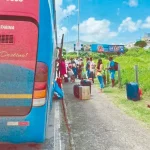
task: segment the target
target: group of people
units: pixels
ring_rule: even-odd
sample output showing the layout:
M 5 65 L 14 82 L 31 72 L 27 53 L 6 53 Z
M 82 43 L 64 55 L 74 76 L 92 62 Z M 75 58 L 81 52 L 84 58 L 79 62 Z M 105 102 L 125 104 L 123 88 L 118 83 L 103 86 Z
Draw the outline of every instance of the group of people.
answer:
M 65 59 L 61 59 L 60 61 L 57 61 L 57 76 L 60 76 L 63 80 L 67 75 L 71 80 L 71 82 L 75 82 L 75 80 L 76 78 L 81 79 L 82 79 L 82 74 L 84 69 L 84 65 L 83 60 L 82 58 L 78 58 L 78 57 L 75 59 L 71 58 L 70 60 L 65 61 Z
M 77 78 L 81 80 L 86 78 L 87 79 L 91 80 L 94 84 L 94 78 L 97 77 L 100 84 L 100 92 L 102 92 L 104 87 L 104 80 L 105 70 L 107 69 L 109 70 L 112 83 L 112 87 L 114 87 L 115 83 L 115 72 L 116 72 L 114 68 L 115 66 L 115 62 L 114 62 L 112 57 L 109 58 L 110 63 L 108 68 L 104 68 L 103 62 L 102 59 L 99 59 L 96 65 L 91 57 L 86 59 L 86 65 L 84 65 L 83 59 L 78 57 L 74 59 L 72 58 L 69 60 L 65 62 L 65 59 L 63 59 L 59 62 L 56 64 L 58 64 L 57 67 L 58 68 L 57 71 L 60 72 L 60 76 L 63 80 L 66 76 L 70 77 L 70 81 L 73 82 L 75 82 L 76 77 Z M 86 70 L 86 74 L 85 72 L 84 70 Z
M 112 87 L 116 86 L 115 85 L 115 71 L 116 73 L 115 67 L 115 63 L 113 59 L 113 57 L 109 57 L 109 67 L 107 68 L 104 68 L 103 64 L 102 59 L 99 59 L 97 64 L 96 71 L 96 75 L 100 84 L 100 92 L 102 92 L 104 87 L 104 79 L 105 71 L 106 69 L 109 70 L 110 74 L 111 81 L 112 83 Z

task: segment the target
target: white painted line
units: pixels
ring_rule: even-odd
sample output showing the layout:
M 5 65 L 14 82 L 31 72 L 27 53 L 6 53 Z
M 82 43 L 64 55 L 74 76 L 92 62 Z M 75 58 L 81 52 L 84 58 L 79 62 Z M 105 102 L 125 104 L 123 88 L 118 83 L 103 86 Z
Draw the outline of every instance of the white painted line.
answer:
M 61 150 L 61 143 L 60 128 L 60 107 L 59 103 L 61 103 L 59 101 L 55 101 L 54 106 L 54 150 Z

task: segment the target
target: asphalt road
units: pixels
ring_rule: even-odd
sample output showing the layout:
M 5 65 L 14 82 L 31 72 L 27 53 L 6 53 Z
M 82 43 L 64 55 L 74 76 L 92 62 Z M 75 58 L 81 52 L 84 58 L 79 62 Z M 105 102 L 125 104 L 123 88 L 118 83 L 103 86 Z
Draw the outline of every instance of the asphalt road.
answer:
M 54 131 L 56 130 L 54 130 L 56 126 L 55 125 L 56 121 L 55 116 L 55 111 L 57 108 L 56 109 L 55 104 L 54 102 L 54 106 L 52 110 L 49 115 L 49 122 L 48 126 L 47 135 L 46 135 L 47 137 L 44 143 L 40 144 L 33 143 L 17 144 L 2 144 L 1 142 L 0 146 L 0 150 L 54 150 L 54 146 L 55 148 L 55 150 L 59 149 L 60 150 L 60 145 L 55 145 L 55 144 L 57 140 L 57 136 L 54 135 L 58 133 Z
M 72 135 L 72 149 L 79 150 L 150 150 L 150 130 L 145 128 L 141 123 L 128 116 L 122 111 L 117 108 L 109 99 L 106 94 L 102 93 L 98 93 L 98 90 L 92 85 L 92 93 L 91 100 L 87 100 L 83 101 L 76 99 L 73 94 L 73 84 L 67 82 L 64 86 L 65 95 L 65 99 L 67 114 Z M 61 129 L 62 135 L 67 133 Z M 68 150 L 70 149 L 68 146 Z

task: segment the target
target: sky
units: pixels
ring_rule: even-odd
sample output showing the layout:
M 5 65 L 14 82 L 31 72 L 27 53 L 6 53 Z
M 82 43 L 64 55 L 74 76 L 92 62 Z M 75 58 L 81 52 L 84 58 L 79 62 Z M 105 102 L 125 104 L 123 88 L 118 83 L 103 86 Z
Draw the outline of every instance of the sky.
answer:
M 59 41 L 63 32 L 65 36 L 65 42 L 73 41 L 77 41 L 78 37 L 77 31 L 78 15 L 78 10 L 80 10 L 80 40 L 88 42 L 95 42 L 101 44 L 127 44 L 138 40 L 143 37 L 145 33 L 150 33 L 150 0 L 80 0 L 80 9 L 78 9 L 78 0 L 56 0 L 56 10 L 58 34 Z

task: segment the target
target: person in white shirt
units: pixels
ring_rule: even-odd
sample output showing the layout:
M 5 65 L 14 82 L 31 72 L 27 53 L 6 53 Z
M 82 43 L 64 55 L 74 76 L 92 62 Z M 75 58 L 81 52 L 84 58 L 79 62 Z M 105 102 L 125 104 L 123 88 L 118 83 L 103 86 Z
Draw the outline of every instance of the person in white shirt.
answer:
M 78 57 L 74 60 L 77 66 L 78 64 L 79 66 L 79 61 Z

